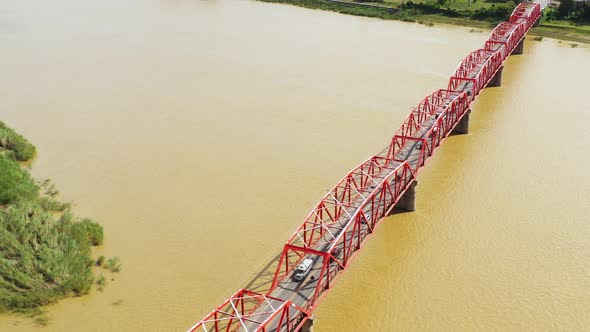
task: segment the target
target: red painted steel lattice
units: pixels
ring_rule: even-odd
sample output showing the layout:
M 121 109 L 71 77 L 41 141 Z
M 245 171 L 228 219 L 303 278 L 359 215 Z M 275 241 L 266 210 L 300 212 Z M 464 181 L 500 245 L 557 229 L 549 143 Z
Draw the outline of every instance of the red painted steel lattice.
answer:
M 294 305 L 289 301 L 284 300 L 242 289 L 241 289 L 220 305 L 212 312 L 188 330 L 191 332 L 196 332 L 223 331 L 227 332 L 240 330 L 247 331 L 261 331 L 266 332 L 268 327 L 273 327 L 267 331 L 292 331 L 303 323 L 304 317 L 308 317 L 308 312 Z M 258 310 L 263 307 L 265 310 Z
M 188 331 L 296 331 L 305 323 L 323 293 L 330 288 L 336 277 L 348 266 L 351 259 L 369 235 L 374 232 L 378 222 L 390 212 L 415 183 L 418 172 L 429 158 L 469 111 L 469 105 L 502 68 L 505 60 L 523 40 L 526 33 L 541 16 L 540 4 L 522 3 L 515 8 L 508 22 L 500 23 L 492 32 L 483 48 L 471 52 L 459 65 L 450 78 L 447 88 L 438 90 L 428 96 L 415 107 L 395 134 L 387 147 L 352 170 L 322 198 L 285 244 L 269 291 L 265 295 L 241 289 Z M 305 279 L 305 283 L 311 286 L 309 296 L 301 295 L 299 287 L 291 290 L 288 285 L 295 269 L 305 258 L 312 259 L 318 278 Z M 294 304 L 296 298 L 303 303 Z

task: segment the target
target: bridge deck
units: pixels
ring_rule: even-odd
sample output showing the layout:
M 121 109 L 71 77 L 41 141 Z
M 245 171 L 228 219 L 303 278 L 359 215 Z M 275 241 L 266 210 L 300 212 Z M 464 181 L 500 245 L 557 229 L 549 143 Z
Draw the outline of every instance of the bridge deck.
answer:
M 448 90 L 441 90 L 429 96 L 414 109 L 389 146 L 354 170 L 327 195 L 289 241 L 298 241 L 302 246 L 295 246 L 289 242 L 285 245 L 284 253 L 287 257 L 285 274 L 281 275 L 281 259 L 270 291 L 266 296 L 243 290 L 192 327 L 189 331 L 294 331 L 306 320 L 317 302 L 317 297 L 327 289 L 334 276 L 346 267 L 351 254 L 360 248 L 360 243 L 372 232 L 376 222 L 395 205 L 397 201 L 414 180 L 416 173 L 466 112 L 469 104 L 500 68 L 508 55 L 540 16 L 540 8 L 545 8 L 550 1 L 538 0 L 540 6 L 527 3 L 520 4 L 511 15 L 510 22 L 494 31 L 486 44 L 486 49 L 475 50 L 461 63 L 453 76 L 463 80 L 451 89 L 452 77 Z M 298 262 L 307 257 L 314 260 L 307 277 L 300 281 L 294 281 L 293 276 L 296 263 L 289 266 L 287 252 L 294 248 L 304 253 L 298 256 Z M 329 210 L 320 210 L 324 203 L 337 212 L 330 220 L 312 214 Z M 398 171 L 406 166 L 411 169 L 411 178 L 398 177 Z M 377 200 L 377 192 L 387 188 L 396 188 L 389 198 L 384 194 Z M 244 293 L 255 302 L 252 307 L 244 308 Z M 371 167 L 371 175 L 367 174 L 363 167 Z M 347 243 L 358 247 L 346 247 Z M 470 95 L 466 102 L 467 91 Z M 457 102 L 465 99 L 465 103 Z
M 300 307 L 305 307 L 312 297 L 320 280 L 320 275 L 322 268 L 322 262 L 316 258 L 306 278 L 300 281 L 293 280 L 294 271 L 268 295 L 287 300 Z M 396 154 L 395 159 L 388 163 L 386 168 L 375 177 L 375 180 L 381 182 L 392 171 L 401 165 L 402 161 L 408 161 L 413 168 L 418 168 L 419 161 L 422 149 L 422 144 L 418 141 L 413 141 Z M 441 114 L 449 104 L 451 102 L 447 101 L 444 103 L 435 107 L 435 111 L 421 124 L 419 128 L 411 137 L 426 139 L 429 142 L 433 139 L 426 137 Z M 366 197 L 371 194 L 372 188 L 367 186 L 355 199 L 352 205 L 346 207 L 347 212 L 338 220 L 338 224 L 341 231 L 347 230 L 346 225 L 351 222 L 351 218 L 362 205 Z M 272 311 L 269 305 L 262 305 L 254 312 L 258 314 L 267 312 L 267 315 L 262 315 L 261 319 L 266 319 L 270 316 Z M 327 252 L 333 242 L 326 241 L 317 244 L 313 249 L 323 252 Z M 364 223 L 359 233 L 364 237 L 370 231 L 368 224 Z M 347 236 L 354 238 L 360 236 L 350 228 L 347 232 Z M 276 331 L 280 328 L 275 325 L 270 325 L 266 327 L 266 331 Z M 253 324 L 246 324 L 245 328 L 240 329 L 240 331 L 252 331 Z M 371 213 L 371 209 L 365 205 L 364 211 L 367 215 Z M 385 155 L 389 149 L 387 146 L 379 155 Z M 332 266 L 336 268 L 337 262 L 331 261 Z M 292 308 L 293 316 L 298 309 Z M 460 95 L 458 92 L 452 95 L 456 97 Z M 341 252 L 338 256 L 342 256 L 345 253 Z M 340 234 L 333 234 L 336 237 Z

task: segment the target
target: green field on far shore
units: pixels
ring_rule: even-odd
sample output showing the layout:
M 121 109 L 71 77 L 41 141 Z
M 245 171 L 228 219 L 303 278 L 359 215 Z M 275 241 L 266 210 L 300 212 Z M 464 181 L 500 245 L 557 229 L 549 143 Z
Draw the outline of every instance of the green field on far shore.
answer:
M 411 22 L 429 25 L 440 24 L 450 24 L 483 29 L 491 29 L 501 22 L 506 20 L 519 2 L 511 0 L 506 1 L 500 0 L 477 0 L 473 1 L 465 0 L 418 0 L 404 1 L 400 0 L 364 1 L 357 1 L 343 0 L 339 1 L 323 0 L 258 0 L 265 2 L 289 4 L 314 9 L 328 10 L 345 14 Z M 531 34 L 544 37 L 548 37 L 590 44 L 590 26 L 587 21 L 559 20 L 554 20 L 555 15 L 549 15 L 553 19 L 548 18 L 545 14 L 541 20 L 541 26 L 532 28 Z M 546 9 L 553 14 L 557 13 L 557 9 Z M 587 8 L 586 15 L 590 12 Z

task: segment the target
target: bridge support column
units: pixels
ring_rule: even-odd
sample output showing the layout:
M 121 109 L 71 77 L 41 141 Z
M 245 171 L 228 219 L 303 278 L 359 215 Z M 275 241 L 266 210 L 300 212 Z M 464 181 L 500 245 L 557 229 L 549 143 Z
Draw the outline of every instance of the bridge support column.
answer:
M 303 325 L 300 331 L 303 332 L 313 332 L 313 326 L 315 318 L 315 316 L 312 316 L 308 318 Z
M 452 131 L 452 134 L 468 134 L 469 132 L 469 124 L 471 109 L 468 109 L 461 119 Z
M 524 47 L 525 37 L 523 37 L 516 47 L 512 53 L 514 55 L 523 54 L 524 52 Z
M 496 73 L 489 82 L 487 86 L 488 87 L 497 87 L 501 86 L 503 67 L 504 66 L 501 66 Z
M 415 202 L 416 194 L 416 189 L 418 182 L 414 180 L 407 190 L 402 196 L 398 202 L 396 206 L 396 207 L 410 212 L 416 210 Z

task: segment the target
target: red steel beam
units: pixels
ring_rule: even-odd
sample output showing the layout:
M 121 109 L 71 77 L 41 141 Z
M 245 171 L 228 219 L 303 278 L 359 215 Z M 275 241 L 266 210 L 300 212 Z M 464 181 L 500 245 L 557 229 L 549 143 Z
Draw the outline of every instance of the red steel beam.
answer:
M 353 255 L 360 249 L 363 242 L 374 230 L 378 221 L 387 215 L 414 181 L 420 169 L 467 112 L 470 103 L 489 82 L 524 36 L 541 15 L 540 5 L 526 2 L 518 5 L 510 16 L 509 22 L 500 23 L 492 32 L 483 48 L 470 53 L 459 65 L 451 77 L 447 90 L 438 90 L 425 98 L 415 107 L 395 134 L 388 147 L 379 154 L 368 159 L 352 170 L 329 192 L 320 201 L 285 244 L 270 290 L 264 295 L 244 289 L 238 291 L 192 327 L 188 331 L 236 331 L 240 329 L 266 332 L 269 327 L 274 331 L 298 331 L 309 317 L 319 298 L 348 265 Z M 301 260 L 313 256 L 322 261 L 322 267 L 314 294 L 304 307 L 295 306 L 291 301 L 270 296 L 274 288 L 290 274 Z M 403 155 L 413 154 L 414 149 L 419 149 L 417 160 Z

